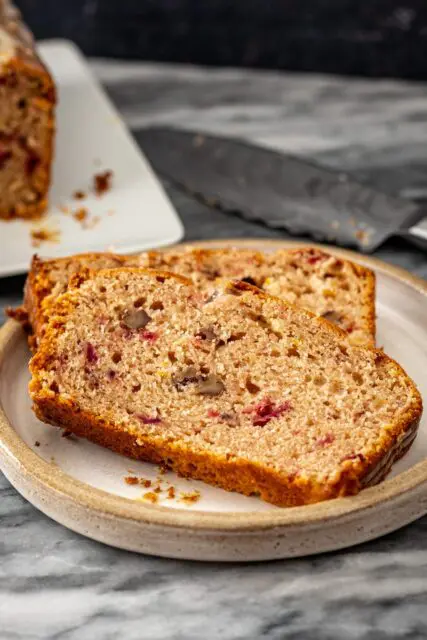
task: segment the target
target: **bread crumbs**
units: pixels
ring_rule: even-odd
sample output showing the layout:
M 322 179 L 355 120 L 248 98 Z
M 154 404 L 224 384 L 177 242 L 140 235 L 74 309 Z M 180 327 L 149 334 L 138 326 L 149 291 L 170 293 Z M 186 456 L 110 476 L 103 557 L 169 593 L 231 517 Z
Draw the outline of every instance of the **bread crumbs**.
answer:
M 143 499 L 147 501 L 153 503 L 151 504 L 156 504 L 158 501 L 158 494 L 153 492 L 145 492 L 147 493 L 143 494 Z
M 190 504 L 197 503 L 201 496 L 200 492 L 197 490 L 195 490 L 191 492 L 181 492 L 180 495 L 179 501 L 189 505 Z
M 100 196 L 107 192 L 111 189 L 112 185 L 112 181 L 113 173 L 110 169 L 105 171 L 94 175 L 93 182 L 93 187 L 96 195 Z
M 36 248 L 40 247 L 43 242 L 55 243 L 59 242 L 60 236 L 59 230 L 52 230 L 46 229 L 40 228 L 42 229 L 35 229 L 30 232 L 31 241 L 31 245 Z
M 78 209 L 72 214 L 74 219 L 79 222 L 85 222 L 88 217 L 88 210 L 83 207 Z
M 91 219 L 89 212 L 85 207 L 81 207 L 72 213 L 72 217 L 78 222 L 80 223 L 82 228 L 86 230 L 94 228 L 100 221 L 101 218 L 98 216 L 93 216 Z
M 37 447 L 40 447 L 40 442 L 39 441 L 35 441 L 34 445 Z
M 152 481 L 148 479 L 143 478 L 139 478 L 135 476 L 131 475 L 132 476 L 126 476 L 124 479 L 125 483 L 131 485 L 140 485 L 146 488 L 147 488 L 151 487 L 152 483 Z
M 86 198 L 86 194 L 84 191 L 78 190 L 73 193 L 73 198 L 79 200 L 84 199 Z
M 151 490 L 145 493 L 138 499 L 150 502 L 154 504 L 158 503 L 159 498 L 164 499 L 173 500 L 177 498 L 177 490 L 173 485 L 165 486 L 165 484 L 170 484 L 158 478 L 154 481 L 133 475 L 123 477 L 126 484 L 135 486 L 139 485 L 145 488 L 151 488 Z M 178 501 L 188 505 L 194 504 L 200 499 L 201 495 L 197 489 L 189 492 L 180 492 Z

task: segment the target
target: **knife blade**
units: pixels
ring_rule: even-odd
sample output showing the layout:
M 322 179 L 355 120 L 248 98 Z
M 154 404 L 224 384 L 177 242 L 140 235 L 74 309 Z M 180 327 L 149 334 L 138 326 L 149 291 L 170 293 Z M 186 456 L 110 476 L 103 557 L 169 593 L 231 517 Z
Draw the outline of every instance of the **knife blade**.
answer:
M 208 204 L 229 212 L 238 213 L 246 219 L 261 222 L 272 228 L 284 228 L 293 235 L 307 234 L 318 240 L 324 240 L 345 246 L 354 246 L 366 253 L 372 252 L 391 236 L 400 235 L 427 247 L 427 210 L 421 206 L 409 201 L 383 193 L 352 179 L 347 173 L 335 171 L 298 157 L 261 147 L 233 138 L 224 138 L 179 129 L 154 127 L 138 131 L 136 137 L 155 170 L 181 188 Z

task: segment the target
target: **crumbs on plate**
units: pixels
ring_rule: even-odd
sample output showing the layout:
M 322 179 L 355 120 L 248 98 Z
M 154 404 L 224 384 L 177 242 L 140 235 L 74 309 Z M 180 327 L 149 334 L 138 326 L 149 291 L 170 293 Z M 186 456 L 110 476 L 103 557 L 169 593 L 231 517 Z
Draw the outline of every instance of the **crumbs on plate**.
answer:
M 127 470 L 131 475 L 123 477 L 125 484 L 136 486 L 142 486 L 145 488 L 151 488 L 138 499 L 148 501 L 154 504 L 158 502 L 159 498 L 171 500 L 177 499 L 177 501 L 188 506 L 196 503 L 201 497 L 200 491 L 196 490 L 185 492 L 180 492 L 178 497 L 176 487 L 163 477 L 170 469 L 165 465 L 159 465 L 159 469 L 158 474 L 155 480 L 149 480 L 143 477 L 138 477 L 132 470 Z
M 86 207 L 81 207 L 72 213 L 73 219 L 80 223 L 83 229 L 91 229 L 95 227 L 100 221 L 100 217 L 96 216 L 90 217 L 90 213 Z
M 107 192 L 112 188 L 113 172 L 112 170 L 105 170 L 94 175 L 92 179 L 92 184 L 87 191 L 80 189 L 75 190 L 72 194 L 72 198 L 75 200 L 83 200 L 87 198 L 91 190 L 99 197 Z M 80 223 L 83 229 L 91 229 L 102 219 L 98 216 L 91 217 L 90 213 L 86 207 L 80 207 L 73 211 L 68 206 L 60 205 L 59 210 L 66 215 L 71 215 L 76 222 Z M 110 216 L 114 214 L 114 210 L 109 209 L 106 215 Z M 43 240 L 46 238 L 42 238 L 39 240 Z
M 152 483 L 152 481 L 148 479 L 143 478 L 139 478 L 135 476 L 126 476 L 124 479 L 125 483 L 129 485 L 141 485 L 147 488 L 151 487 Z
M 89 214 L 88 210 L 84 207 L 81 207 L 72 213 L 74 219 L 79 222 L 83 222 L 87 220 Z
M 197 490 L 193 490 L 195 491 L 187 492 L 180 492 L 179 501 L 189 505 L 198 502 L 201 496 L 200 492 Z
M 158 501 L 158 494 L 153 492 L 145 492 L 147 493 L 143 494 L 142 499 L 149 502 L 153 504 L 156 504 Z
M 93 178 L 93 187 L 96 195 L 100 196 L 107 192 L 111 189 L 112 185 L 113 172 L 111 170 L 107 170 L 102 172 L 95 174 Z
M 34 229 L 30 231 L 31 245 L 36 248 L 40 247 L 42 243 L 46 242 L 51 243 L 58 243 L 60 239 L 60 231 L 44 228 L 40 228 L 38 229 Z

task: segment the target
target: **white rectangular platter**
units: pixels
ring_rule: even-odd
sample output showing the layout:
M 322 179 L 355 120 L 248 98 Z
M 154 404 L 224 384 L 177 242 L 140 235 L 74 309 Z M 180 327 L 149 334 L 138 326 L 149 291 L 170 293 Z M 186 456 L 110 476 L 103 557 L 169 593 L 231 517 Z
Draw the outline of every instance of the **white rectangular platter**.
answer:
M 175 242 L 182 238 L 183 227 L 173 207 L 148 163 L 105 93 L 92 75 L 82 54 L 71 42 L 53 39 L 39 44 L 39 53 L 53 74 L 58 90 L 57 133 L 49 211 L 43 219 L 36 222 L 12 221 L 0 221 L 0 276 L 13 275 L 27 271 L 31 257 L 36 251 L 45 257 L 59 257 L 78 252 L 101 251 L 113 248 L 118 253 L 128 253 Z M 92 187 L 94 175 L 107 170 L 113 171 L 112 187 L 101 196 L 97 196 Z M 53 241 L 43 242 L 37 248 L 31 233 L 41 230 Z M 87 219 L 84 224 L 72 216 L 83 206 L 87 212 Z M 87 196 L 79 201 L 72 196 L 77 191 L 83 191 Z

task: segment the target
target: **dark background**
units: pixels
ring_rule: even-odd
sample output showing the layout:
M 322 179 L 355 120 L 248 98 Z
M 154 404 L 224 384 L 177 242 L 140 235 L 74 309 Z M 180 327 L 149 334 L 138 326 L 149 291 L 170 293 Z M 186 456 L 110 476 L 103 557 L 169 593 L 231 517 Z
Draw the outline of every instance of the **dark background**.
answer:
M 427 0 L 273 0 L 16 0 L 37 38 L 63 37 L 72 39 L 89 55 L 190 63 L 275 68 L 303 71 L 328 72 L 371 76 L 398 77 L 427 80 Z

